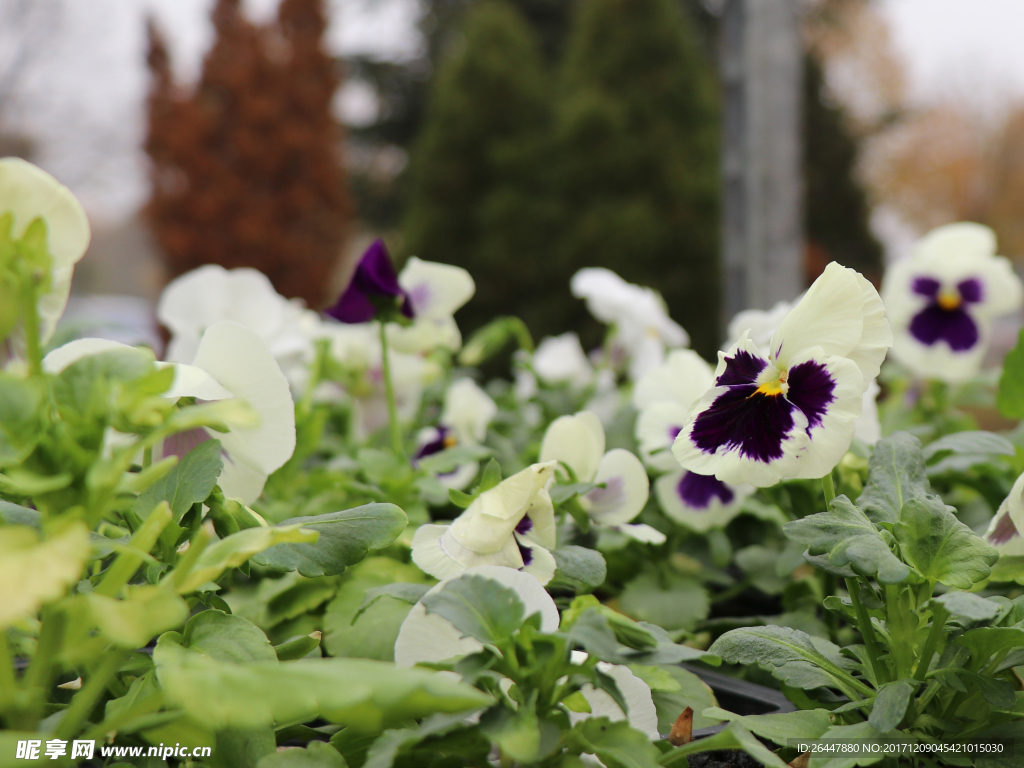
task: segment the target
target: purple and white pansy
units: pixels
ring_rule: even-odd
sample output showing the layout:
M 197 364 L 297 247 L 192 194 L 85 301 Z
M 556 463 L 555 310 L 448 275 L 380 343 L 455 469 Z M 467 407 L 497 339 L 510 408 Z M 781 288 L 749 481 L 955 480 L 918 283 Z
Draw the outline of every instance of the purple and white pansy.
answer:
M 653 469 L 668 472 L 655 480 L 655 494 L 664 513 L 674 521 L 700 532 L 724 526 L 738 513 L 743 501 L 754 490 L 748 485 L 729 485 L 712 476 L 679 470 L 679 465 L 671 451 L 673 442 L 686 423 L 691 410 L 714 383 L 714 373 L 709 364 L 691 350 L 674 350 L 663 364 L 649 372 L 637 382 L 633 392 L 633 402 L 639 413 L 635 433 L 643 460 Z
M 596 487 L 579 497 L 579 502 L 595 525 L 614 529 L 642 542 L 659 544 L 664 542 L 665 535 L 648 525 L 629 523 L 641 512 L 649 497 L 649 479 L 641 461 L 629 451 L 619 448 L 605 452 L 605 432 L 599 417 L 591 411 L 582 411 L 572 416 L 561 416 L 550 424 L 543 439 L 540 454 L 541 462 L 562 463 L 571 469 L 577 483 L 593 483 Z
M 1024 295 L 1020 281 L 1008 260 L 996 255 L 996 239 L 993 231 L 983 225 L 963 222 L 939 227 L 920 240 L 909 257 L 895 264 L 887 272 L 882 294 L 894 334 L 893 356 L 917 375 L 952 382 L 966 381 L 979 371 L 990 340 L 993 319 L 1019 309 Z
M 673 453 L 684 469 L 734 484 L 747 483 L 760 487 L 772 486 L 784 478 L 819 478 L 833 469 L 850 446 L 868 384 L 877 374 L 893 338 L 880 297 L 871 284 L 857 272 L 832 262 L 773 333 L 769 349 L 763 352 L 744 334 L 727 352 L 721 352 L 714 386 L 702 397 L 673 444 Z
M 425 261 L 415 257 L 410 257 L 398 277 L 398 284 L 408 297 L 412 309 L 413 321 L 411 325 L 390 324 L 388 328 L 388 339 L 396 350 L 411 353 L 427 352 L 440 348 L 456 351 L 461 347 L 461 335 L 453 315 L 475 294 L 475 282 L 466 270 L 456 266 Z
M 422 570 L 435 578 L 444 579 L 478 565 L 496 565 L 519 569 L 534 576 L 541 584 L 547 584 L 554 575 L 557 566 L 550 550 L 556 546 L 554 508 L 546 488 L 552 479 L 556 462 L 535 463 L 479 495 L 462 514 L 449 525 L 425 524 L 417 529 L 412 542 L 412 560 Z
M 354 324 L 370 322 L 382 314 L 385 318 L 396 311 L 408 319 L 413 319 L 413 309 L 409 296 L 399 283 L 391 258 L 383 241 L 377 238 L 366 250 L 357 265 L 349 284 L 339 297 L 335 304 L 325 310 L 325 314 L 343 323 Z
M 226 496 L 251 504 L 258 498 L 268 477 L 291 457 L 295 446 L 294 406 L 287 380 L 270 351 L 255 332 L 236 322 L 223 320 L 205 329 L 192 364 L 155 363 L 159 366 L 172 365 L 176 374 L 170 388 L 161 395 L 168 398 L 192 397 L 204 401 L 237 399 L 247 404 L 257 416 L 255 423 L 250 419 L 228 424 L 230 432 L 222 433 L 199 428 L 173 435 L 165 440 L 157 458 L 173 455 L 183 456 L 197 445 L 209 439 L 221 441 L 224 465 L 218 483 Z M 49 353 L 42 364 L 49 373 L 57 373 L 83 357 L 118 349 L 132 349 L 126 345 L 111 340 L 90 338 L 73 341 Z
M 1021 474 L 1014 483 L 1009 494 L 999 507 L 984 536 L 986 542 L 998 550 L 1001 556 L 1024 556 L 1024 474 Z
M 413 460 L 419 460 L 459 445 L 480 445 L 485 438 L 488 426 L 498 411 L 497 405 L 472 379 L 462 378 L 452 383 L 445 393 L 444 404 L 438 426 L 422 429 L 418 436 L 418 448 Z M 438 480 L 446 487 L 462 490 L 476 477 L 479 466 L 477 462 L 459 463 L 453 470 L 437 475 Z

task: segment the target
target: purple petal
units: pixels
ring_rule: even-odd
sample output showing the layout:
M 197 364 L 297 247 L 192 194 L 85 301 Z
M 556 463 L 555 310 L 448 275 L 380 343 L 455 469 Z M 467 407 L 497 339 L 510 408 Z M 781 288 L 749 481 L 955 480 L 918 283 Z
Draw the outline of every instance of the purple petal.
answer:
M 1020 535 L 1011 518 L 1008 511 L 998 520 L 995 527 L 987 537 L 989 542 L 994 545 L 1001 545 L 1010 541 L 1014 538 Z
M 519 549 L 525 567 L 531 565 L 533 558 L 531 548 L 524 546 L 516 537 L 516 543 Z
M 930 299 L 935 299 L 940 289 L 941 285 L 939 281 L 933 278 L 920 276 L 914 279 L 912 283 L 912 288 L 913 292 Z
M 676 425 L 669 425 L 667 430 L 670 440 L 675 441 L 679 433 L 682 431 L 683 427 Z
M 724 446 L 728 450 L 738 449 L 742 456 L 767 463 L 783 456 L 782 443 L 794 426 L 792 414 L 794 407 L 784 396 L 759 393 L 755 384 L 733 387 L 717 397 L 710 407 L 698 416 L 691 431 L 691 439 L 698 448 L 707 454 L 713 454 Z
M 515 532 L 524 535 L 533 529 L 533 522 L 528 516 L 524 516 L 515 527 Z
M 732 357 L 725 357 L 726 369 L 716 381 L 716 386 L 730 386 L 740 384 L 752 384 L 767 365 L 766 361 L 742 350 L 738 350 Z
M 820 424 L 829 404 L 834 400 L 835 383 L 828 371 L 824 366 L 814 361 L 808 361 L 797 365 L 790 369 L 788 378 L 789 388 L 786 398 L 806 415 L 808 420 L 808 430 Z
M 722 504 L 728 504 L 732 502 L 735 496 L 731 488 L 723 482 L 712 476 L 707 476 L 685 471 L 677 486 L 677 492 L 680 498 L 687 507 L 694 509 L 704 510 L 708 508 L 714 498 L 718 498 Z
M 195 428 L 171 435 L 163 441 L 161 459 L 173 455 L 181 459 L 197 446 L 211 438 L 210 433 L 202 428 Z
M 450 430 L 445 426 L 441 425 L 436 428 L 436 437 L 432 440 L 420 446 L 413 459 L 418 460 L 431 455 L 441 452 L 450 446 L 449 438 Z
M 325 310 L 326 314 L 342 322 L 349 323 L 360 323 L 367 322 L 375 318 L 378 311 L 373 299 L 401 298 L 400 309 L 403 315 L 409 318 L 413 318 L 413 311 L 408 295 L 400 286 L 388 252 L 382 240 L 378 239 L 374 241 L 361 258 L 349 285 L 333 306 Z
M 937 304 L 930 304 L 915 315 L 910 323 L 909 332 L 922 344 L 931 346 L 940 341 L 946 342 L 951 350 L 959 352 L 970 350 L 978 343 L 979 337 L 978 327 L 969 314 L 961 306 L 951 310 L 944 309 Z
M 982 301 L 983 297 L 983 287 L 980 281 L 974 278 L 970 278 L 957 283 L 957 289 L 961 297 L 962 301 L 969 303 L 978 303 Z

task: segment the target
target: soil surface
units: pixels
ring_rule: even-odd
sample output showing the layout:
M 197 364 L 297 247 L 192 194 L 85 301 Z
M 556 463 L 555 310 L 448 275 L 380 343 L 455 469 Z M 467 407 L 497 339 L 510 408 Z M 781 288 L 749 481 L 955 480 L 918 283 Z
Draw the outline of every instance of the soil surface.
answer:
M 692 755 L 688 757 L 689 768 L 764 768 L 760 763 L 743 751 L 737 750 L 720 750 Z

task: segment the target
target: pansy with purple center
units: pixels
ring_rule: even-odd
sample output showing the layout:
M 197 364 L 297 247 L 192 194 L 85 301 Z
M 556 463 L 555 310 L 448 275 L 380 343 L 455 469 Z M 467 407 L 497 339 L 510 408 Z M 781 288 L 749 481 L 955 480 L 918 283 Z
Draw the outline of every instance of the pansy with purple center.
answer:
M 686 470 L 734 485 L 746 483 L 765 488 L 786 477 L 819 478 L 835 467 L 850 445 L 868 382 L 876 376 L 892 336 L 877 291 L 859 273 L 832 263 L 778 326 L 766 355 L 744 335 L 727 353 L 721 353 L 714 383 L 690 413 L 673 446 L 673 455 Z
M 725 483 L 712 476 L 684 471 L 663 475 L 655 482 L 655 493 L 662 511 L 670 518 L 692 530 L 702 533 L 715 528 L 721 528 L 728 524 L 740 511 L 743 501 L 749 496 L 753 489 L 745 485 L 736 486 Z
M 920 240 L 909 257 L 894 264 L 886 273 L 883 296 L 894 331 L 893 355 L 916 375 L 955 383 L 973 377 L 980 369 L 990 337 L 993 318 L 1012 312 L 1020 306 L 1024 290 L 1009 261 L 996 255 L 996 241 L 993 231 L 979 224 L 959 223 L 937 228 Z
M 390 315 L 399 314 L 411 320 L 414 316 L 413 306 L 408 293 L 402 288 L 386 247 L 382 240 L 378 239 L 373 242 L 360 259 L 350 283 L 334 305 L 325 310 L 326 314 L 341 322 L 353 324 L 368 322 L 378 318 L 378 313 L 384 312 L 384 319 L 392 319 Z

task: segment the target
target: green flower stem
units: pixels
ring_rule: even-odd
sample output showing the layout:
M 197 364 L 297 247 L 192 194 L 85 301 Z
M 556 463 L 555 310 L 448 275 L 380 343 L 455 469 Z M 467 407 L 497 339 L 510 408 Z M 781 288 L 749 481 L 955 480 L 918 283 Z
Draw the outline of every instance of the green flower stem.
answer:
M 404 452 L 402 436 L 397 414 L 397 410 L 391 373 L 386 329 L 386 325 L 383 321 L 379 322 L 382 362 L 382 372 L 384 381 L 392 447 L 396 455 L 404 458 Z
M 825 500 L 826 511 L 836 496 L 835 487 L 831 471 L 821 479 Z M 838 594 L 838 578 L 832 574 L 826 572 L 823 576 L 823 591 L 826 596 Z M 838 617 L 830 611 L 825 611 L 825 622 L 829 630 L 830 638 L 835 641 L 839 627 L 838 622 Z
M 95 707 L 110 681 L 131 651 L 112 649 L 107 651 L 95 670 L 89 675 L 86 683 L 74 697 L 57 727 L 54 736 L 59 739 L 67 740 L 76 735 Z
M 23 686 L 26 692 L 26 709 L 10 724 L 17 730 L 34 730 L 41 716 L 46 696 L 51 684 L 53 662 L 61 644 L 65 622 L 64 612 L 48 606 L 43 609 L 41 627 L 36 652 L 31 661 L 23 681 Z
M 24 275 L 24 291 L 22 319 L 23 323 L 29 369 L 32 376 L 42 376 L 42 356 L 40 321 L 38 310 L 37 286 L 32 274 Z
M 6 632 L 0 632 L 0 712 L 5 711 L 10 704 L 16 689 L 16 682 L 13 671 L 13 664 Z
M 944 608 L 936 607 L 932 619 L 932 626 L 926 639 L 917 668 L 914 673 L 914 678 L 921 681 L 925 680 L 931 660 L 937 648 L 938 642 L 944 631 L 944 626 L 948 613 Z
M 144 448 L 143 457 L 143 469 L 148 468 L 152 465 L 153 449 L 151 446 Z
M 212 522 L 206 521 L 192 537 L 189 547 L 178 561 L 171 577 L 173 583 L 176 589 L 186 582 L 188 576 L 201 554 L 215 539 L 215 532 Z
M 133 535 L 127 549 L 121 552 L 94 591 L 99 594 L 114 598 L 133 576 L 141 564 L 145 555 L 154 547 L 160 535 L 171 520 L 172 514 L 166 501 L 154 508 L 143 524 Z
M 821 479 L 827 508 L 830 503 L 836 498 L 835 488 L 831 471 Z
M 859 584 L 855 579 L 847 578 L 845 583 L 857 616 L 858 628 L 864 641 L 868 657 L 878 685 L 890 682 L 887 669 L 881 660 L 881 649 L 869 614 L 859 597 Z

